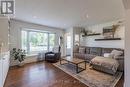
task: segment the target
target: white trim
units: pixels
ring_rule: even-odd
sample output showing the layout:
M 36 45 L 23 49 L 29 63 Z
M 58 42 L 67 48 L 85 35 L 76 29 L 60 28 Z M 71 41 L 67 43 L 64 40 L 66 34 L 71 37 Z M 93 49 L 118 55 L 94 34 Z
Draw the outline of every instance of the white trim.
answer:
M 29 57 L 38 56 L 38 54 L 27 54 L 26 57 L 28 58 Z

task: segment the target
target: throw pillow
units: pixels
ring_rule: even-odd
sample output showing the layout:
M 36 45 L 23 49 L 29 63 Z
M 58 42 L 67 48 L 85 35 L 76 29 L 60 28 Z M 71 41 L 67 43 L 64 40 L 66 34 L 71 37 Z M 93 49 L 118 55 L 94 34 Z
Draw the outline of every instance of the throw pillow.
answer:
M 111 57 L 110 54 L 111 53 L 104 53 L 104 57 L 108 57 L 106 58 Z
M 124 53 L 122 51 L 114 50 L 110 53 L 110 56 L 115 59 L 122 55 Z

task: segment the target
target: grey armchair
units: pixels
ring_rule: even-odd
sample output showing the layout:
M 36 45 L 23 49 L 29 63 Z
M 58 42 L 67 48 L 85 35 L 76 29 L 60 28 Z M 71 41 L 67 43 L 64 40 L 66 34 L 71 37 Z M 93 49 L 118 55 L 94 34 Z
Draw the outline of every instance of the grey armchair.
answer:
M 59 60 L 61 57 L 61 52 L 60 51 L 61 47 L 59 45 L 58 47 L 54 47 L 52 52 L 49 52 L 45 53 L 45 61 L 50 62 L 55 62 L 59 61 Z

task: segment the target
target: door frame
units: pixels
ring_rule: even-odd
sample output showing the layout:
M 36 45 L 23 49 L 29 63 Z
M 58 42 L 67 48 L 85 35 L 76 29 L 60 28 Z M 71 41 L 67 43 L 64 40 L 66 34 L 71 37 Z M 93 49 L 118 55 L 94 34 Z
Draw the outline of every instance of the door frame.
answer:
M 71 47 L 71 42 L 72 38 L 71 33 L 67 32 L 65 35 L 65 56 L 71 56 L 71 52 L 72 46 L 69 50 L 67 47 L 67 41 L 68 43 L 67 39 L 67 36 L 70 36 L 71 40 L 70 41 L 70 45 Z M 68 49 L 69 51 L 70 54 L 68 54 Z

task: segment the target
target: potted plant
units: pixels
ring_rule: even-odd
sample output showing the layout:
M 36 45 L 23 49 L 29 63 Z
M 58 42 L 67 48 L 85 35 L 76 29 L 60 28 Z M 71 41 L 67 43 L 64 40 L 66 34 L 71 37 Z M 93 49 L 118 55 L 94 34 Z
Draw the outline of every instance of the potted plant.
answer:
M 13 60 L 17 60 L 18 62 L 18 66 L 23 66 L 24 64 L 24 60 L 26 56 L 26 54 L 25 50 L 13 48 L 11 52 L 11 56 L 15 59 Z

